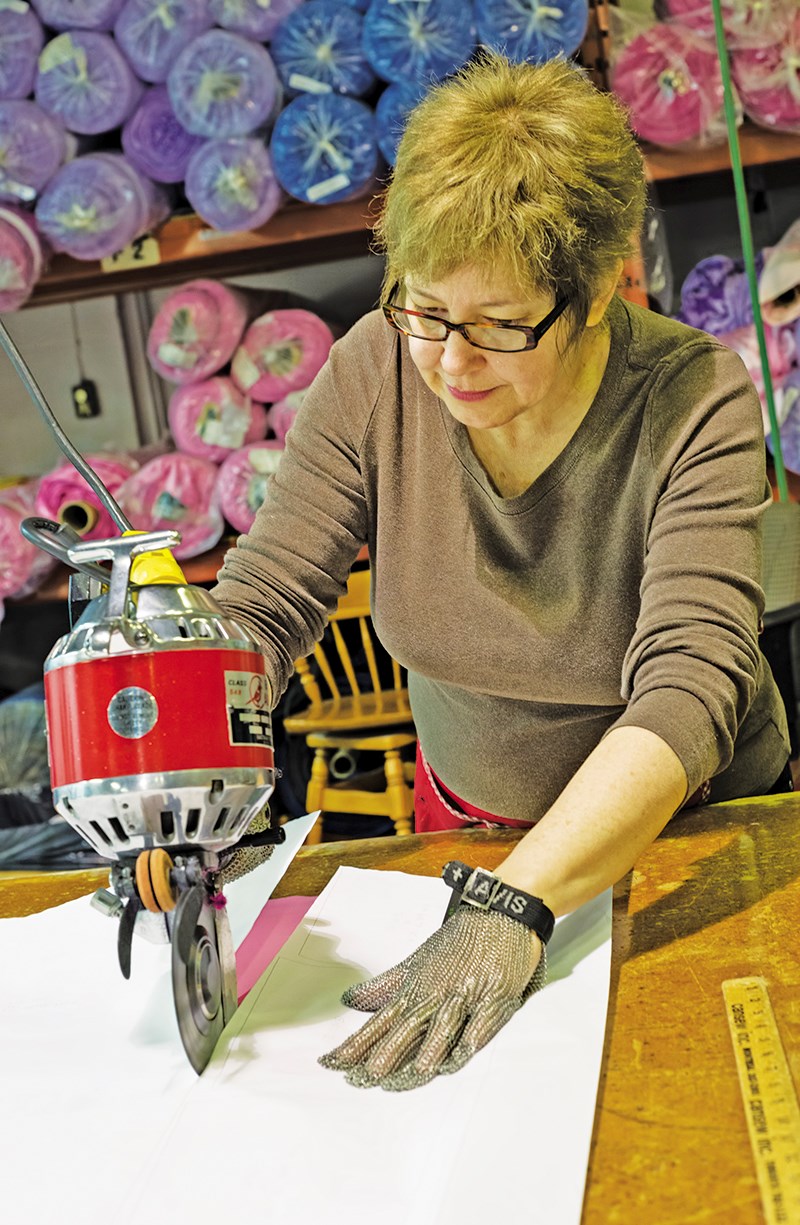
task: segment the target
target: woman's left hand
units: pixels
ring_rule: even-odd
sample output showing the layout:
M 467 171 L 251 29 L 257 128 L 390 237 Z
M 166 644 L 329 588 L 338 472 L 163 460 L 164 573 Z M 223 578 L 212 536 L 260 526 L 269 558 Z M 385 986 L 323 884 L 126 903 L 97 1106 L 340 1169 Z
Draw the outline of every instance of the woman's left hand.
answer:
M 439 1074 L 457 1071 L 500 1030 L 524 1001 L 546 981 L 546 957 L 540 940 L 526 925 L 505 915 L 463 904 L 412 956 L 380 975 L 350 988 L 341 999 L 352 1008 L 377 1013 L 360 1030 L 319 1060 L 324 1067 L 345 1071 L 348 1083 L 360 1087 L 378 1086 L 391 1090 L 405 1090 L 423 1085 Z

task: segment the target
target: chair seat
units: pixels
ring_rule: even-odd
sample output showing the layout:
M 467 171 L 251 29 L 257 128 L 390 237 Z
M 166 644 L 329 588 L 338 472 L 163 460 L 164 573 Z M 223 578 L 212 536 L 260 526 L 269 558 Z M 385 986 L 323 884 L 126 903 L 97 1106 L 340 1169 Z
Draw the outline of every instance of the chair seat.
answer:
M 331 733 L 311 733 L 307 735 L 306 742 L 310 748 L 322 748 L 385 752 L 415 744 L 417 739 L 416 732 L 413 727 L 406 731 L 387 732 L 383 734 L 350 735 Z
M 317 731 L 335 732 L 391 726 L 395 724 L 410 722 L 412 717 L 407 690 L 390 690 L 376 693 L 371 692 L 340 696 L 312 706 L 284 720 L 284 727 L 289 733 L 306 735 Z

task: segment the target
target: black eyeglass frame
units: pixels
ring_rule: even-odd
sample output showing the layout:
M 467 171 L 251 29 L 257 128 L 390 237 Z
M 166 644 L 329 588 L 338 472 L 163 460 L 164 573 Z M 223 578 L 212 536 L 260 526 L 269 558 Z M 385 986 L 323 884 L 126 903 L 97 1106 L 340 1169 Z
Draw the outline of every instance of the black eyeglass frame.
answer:
M 382 304 L 382 310 L 388 323 L 399 332 L 412 338 L 442 344 L 446 342 L 449 332 L 458 332 L 471 346 L 487 351 L 509 353 L 534 351 L 543 337 L 555 323 L 569 304 L 569 297 L 563 296 L 559 297 L 550 312 L 534 327 L 512 323 L 502 323 L 482 324 L 471 322 L 457 324 L 438 316 L 397 306 L 392 300 L 401 285 L 397 281 L 387 296 L 387 301 Z M 522 348 L 513 350 L 503 349 L 493 349 L 488 346 L 478 344 L 469 338 L 465 330 L 470 327 L 483 327 L 488 329 L 511 330 L 524 333 L 528 337 L 527 342 Z M 394 315 L 395 311 L 441 324 L 446 328 L 445 336 L 441 338 L 419 336 L 401 327 Z

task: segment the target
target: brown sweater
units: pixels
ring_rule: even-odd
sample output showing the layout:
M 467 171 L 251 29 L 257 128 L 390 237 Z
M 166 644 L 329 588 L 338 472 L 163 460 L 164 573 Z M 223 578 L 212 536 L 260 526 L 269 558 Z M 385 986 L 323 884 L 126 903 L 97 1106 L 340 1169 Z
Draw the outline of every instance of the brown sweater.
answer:
M 609 362 L 594 402 L 567 447 L 522 495 L 499 497 L 473 453 L 465 430 L 421 380 L 401 339 L 375 311 L 358 322 L 336 346 L 304 402 L 254 528 L 227 554 L 214 595 L 261 641 L 277 696 L 285 689 L 294 662 L 321 634 L 362 544 L 370 548 L 374 625 L 387 648 L 409 671 L 410 698 L 421 743 L 433 770 L 452 791 L 471 803 L 509 819 L 534 820 L 544 812 L 602 736 L 614 725 L 650 728 L 671 746 L 685 766 L 689 790 L 715 775 L 714 799 L 755 793 L 775 781 L 789 754 L 784 708 L 756 637 L 762 605 L 760 520 L 769 499 L 759 401 L 739 356 L 709 336 L 616 299 L 608 310 L 612 332 Z

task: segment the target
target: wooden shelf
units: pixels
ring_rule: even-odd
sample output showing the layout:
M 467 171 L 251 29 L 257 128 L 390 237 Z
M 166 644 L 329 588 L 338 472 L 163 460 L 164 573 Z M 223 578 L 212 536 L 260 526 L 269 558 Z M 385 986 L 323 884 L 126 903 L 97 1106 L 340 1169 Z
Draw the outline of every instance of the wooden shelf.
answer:
M 173 216 L 154 234 L 159 261 L 105 271 L 99 262 L 79 261 L 63 255 L 55 255 L 26 306 L 32 306 L 162 287 L 198 276 L 211 277 L 245 275 L 364 254 L 368 252 L 375 207 L 370 196 L 359 200 L 317 207 L 291 201 L 258 230 L 229 233 L 212 230 L 194 214 Z
M 731 163 L 727 142 L 709 147 L 690 151 L 662 149 L 643 143 L 649 181 L 687 178 L 730 169 Z M 800 159 L 800 136 L 779 132 L 770 132 L 745 121 L 740 130 L 739 137 L 742 161 L 745 166 L 754 166 Z

